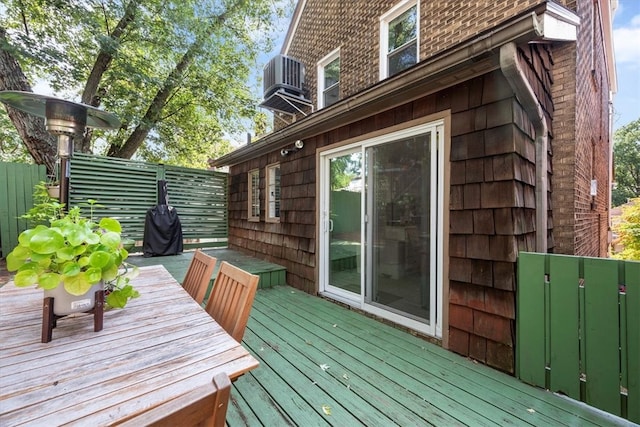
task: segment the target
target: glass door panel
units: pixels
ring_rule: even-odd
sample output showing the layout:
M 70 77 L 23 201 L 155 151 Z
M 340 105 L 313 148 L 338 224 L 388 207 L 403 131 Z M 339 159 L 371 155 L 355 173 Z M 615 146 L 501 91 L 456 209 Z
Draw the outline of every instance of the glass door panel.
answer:
M 328 286 L 361 295 L 361 243 L 362 235 L 361 231 L 362 179 L 362 155 L 361 151 L 338 155 L 328 159 L 329 190 L 328 201 Z
M 367 218 L 365 240 L 367 266 L 364 302 L 424 323 L 429 323 L 430 315 L 432 259 L 430 252 L 431 243 L 430 238 L 432 222 L 431 214 L 432 194 L 431 179 L 432 175 L 431 132 L 373 146 L 366 147 L 366 191 L 365 198 Z

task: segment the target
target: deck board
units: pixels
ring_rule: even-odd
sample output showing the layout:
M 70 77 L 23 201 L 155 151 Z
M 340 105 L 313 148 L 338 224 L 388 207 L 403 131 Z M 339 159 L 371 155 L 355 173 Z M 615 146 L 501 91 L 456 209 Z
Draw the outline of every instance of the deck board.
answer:
M 522 383 L 515 378 L 457 355 L 399 329 L 333 303 L 286 286 L 258 291 L 243 344 L 261 363 L 260 368 L 243 376 L 235 383 L 227 420 L 229 426 L 280 425 L 320 426 L 325 425 L 367 425 L 376 426 L 399 425 L 580 425 L 632 425 L 624 421 L 540 389 Z M 331 415 L 323 414 L 322 405 L 331 407 Z M 324 371 L 319 365 L 329 365 Z

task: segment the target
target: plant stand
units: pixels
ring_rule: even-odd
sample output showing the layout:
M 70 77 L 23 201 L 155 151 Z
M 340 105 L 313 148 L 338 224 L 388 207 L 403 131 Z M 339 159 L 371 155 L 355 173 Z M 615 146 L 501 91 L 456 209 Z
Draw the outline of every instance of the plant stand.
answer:
M 54 297 L 45 297 L 43 300 L 43 312 L 42 335 L 41 343 L 49 343 L 52 339 L 52 331 L 57 325 L 57 320 L 66 316 L 61 316 L 54 314 Z M 93 314 L 94 318 L 94 332 L 100 332 L 103 328 L 104 298 L 104 290 L 99 290 L 95 292 L 95 303 L 93 308 L 83 313 Z

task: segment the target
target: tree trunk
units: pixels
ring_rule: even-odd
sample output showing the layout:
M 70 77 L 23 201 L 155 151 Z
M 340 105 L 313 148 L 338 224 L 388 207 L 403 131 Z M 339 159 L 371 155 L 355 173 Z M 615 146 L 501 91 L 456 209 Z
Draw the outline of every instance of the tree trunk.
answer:
M 131 158 L 141 145 L 150 131 L 156 124 L 160 118 L 163 109 L 167 100 L 171 94 L 178 86 L 181 79 L 198 52 L 202 47 L 208 37 L 210 37 L 216 27 L 223 24 L 226 20 L 229 13 L 244 3 L 244 0 L 239 0 L 231 9 L 220 15 L 211 19 L 211 23 L 207 31 L 195 40 L 189 47 L 187 51 L 167 78 L 162 86 L 157 93 L 139 124 L 125 142 L 120 146 L 110 145 L 107 156 L 123 158 Z
M 98 89 L 103 76 L 113 60 L 113 52 L 108 52 L 101 50 L 98 55 L 89 76 L 81 98 L 82 103 L 96 107 L 100 105 L 101 96 L 98 95 Z M 111 39 L 115 41 L 116 43 L 120 41 L 122 35 L 129 24 L 134 21 L 136 11 L 139 5 L 138 0 L 132 0 L 126 7 L 124 15 L 118 23 L 111 34 Z M 82 140 L 76 144 L 76 150 L 86 153 L 90 153 L 91 149 L 92 129 L 88 128 Z
M 53 174 L 55 170 L 55 163 L 57 147 L 57 139 L 46 131 L 44 119 L 6 106 L 7 113 L 19 134 L 25 146 L 36 164 L 42 164 L 46 166 L 48 174 Z M 6 37 L 6 29 L 0 26 L 0 90 L 11 90 L 32 92 L 31 87 L 19 64 L 8 49 L 9 43 Z

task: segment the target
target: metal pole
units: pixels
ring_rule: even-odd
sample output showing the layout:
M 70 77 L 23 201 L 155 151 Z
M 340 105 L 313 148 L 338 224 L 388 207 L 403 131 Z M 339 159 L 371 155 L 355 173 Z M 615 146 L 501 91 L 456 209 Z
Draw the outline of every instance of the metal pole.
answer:
M 59 170 L 60 187 L 59 202 L 64 205 L 63 210 L 64 212 L 68 212 L 69 206 L 69 190 L 70 164 L 69 159 L 73 152 L 73 136 L 66 134 L 58 134 L 57 138 L 58 140 L 58 154 L 60 161 L 60 172 Z

